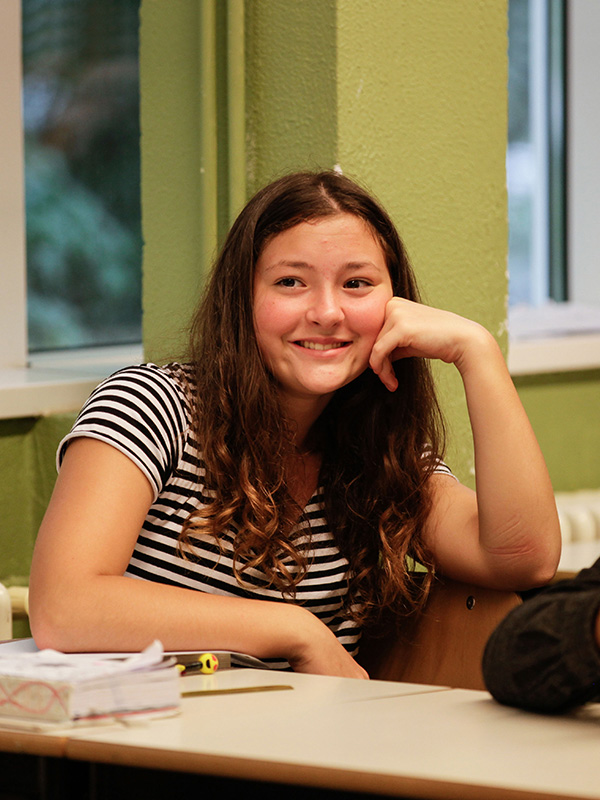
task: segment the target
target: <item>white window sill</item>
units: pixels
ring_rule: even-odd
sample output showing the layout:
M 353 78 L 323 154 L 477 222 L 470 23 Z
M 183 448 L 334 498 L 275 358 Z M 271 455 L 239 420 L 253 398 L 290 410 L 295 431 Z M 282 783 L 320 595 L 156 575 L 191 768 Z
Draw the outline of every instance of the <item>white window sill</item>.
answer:
M 100 348 L 93 348 L 77 351 L 61 351 L 31 355 L 29 367 L 9 369 L 0 369 L 0 419 L 18 418 L 79 411 L 93 389 L 106 377 L 122 367 L 143 362 L 142 344 Z
M 553 303 L 541 308 L 515 308 L 509 310 L 509 322 L 510 340 L 508 356 L 509 372 L 514 376 L 596 369 L 600 369 L 600 308 L 573 303 Z

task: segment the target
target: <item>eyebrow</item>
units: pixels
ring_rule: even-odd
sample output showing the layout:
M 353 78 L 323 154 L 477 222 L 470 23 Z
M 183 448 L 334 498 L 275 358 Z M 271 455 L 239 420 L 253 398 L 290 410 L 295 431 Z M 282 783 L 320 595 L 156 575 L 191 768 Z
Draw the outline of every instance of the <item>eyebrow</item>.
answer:
M 314 271 L 316 267 L 308 262 L 291 260 L 281 260 L 265 267 L 265 272 L 271 271 L 277 268 L 290 268 Z M 353 261 L 345 263 L 342 268 L 345 270 L 354 270 L 364 268 L 373 268 L 379 271 L 381 268 L 376 264 L 369 260 L 364 261 Z

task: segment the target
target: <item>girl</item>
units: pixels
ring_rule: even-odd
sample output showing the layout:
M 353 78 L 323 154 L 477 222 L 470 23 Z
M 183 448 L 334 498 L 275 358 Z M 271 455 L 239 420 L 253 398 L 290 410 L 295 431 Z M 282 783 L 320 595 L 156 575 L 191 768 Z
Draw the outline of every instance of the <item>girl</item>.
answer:
M 36 544 L 30 582 L 31 629 L 39 646 L 68 650 L 132 650 L 159 637 L 167 649 L 233 650 L 306 672 L 367 677 L 355 660 L 361 625 L 386 605 L 405 612 L 419 602 L 406 565 L 409 557 L 452 578 L 498 588 L 524 589 L 548 582 L 557 566 L 560 538 L 553 493 L 541 453 L 493 337 L 478 324 L 421 303 L 405 250 L 389 217 L 363 189 L 336 172 L 291 174 L 262 189 L 245 207 L 229 233 L 192 325 L 189 364 L 129 368 L 111 377 L 94 392 L 59 449 L 60 474 Z M 428 361 L 435 358 L 456 365 L 463 380 L 474 437 L 477 493 L 461 485 L 444 466 L 442 428 Z

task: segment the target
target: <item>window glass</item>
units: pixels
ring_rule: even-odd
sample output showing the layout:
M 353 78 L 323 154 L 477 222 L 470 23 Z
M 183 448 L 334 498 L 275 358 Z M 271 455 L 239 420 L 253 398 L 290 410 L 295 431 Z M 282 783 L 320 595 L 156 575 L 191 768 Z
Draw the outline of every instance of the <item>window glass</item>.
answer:
M 134 342 L 141 340 L 141 247 L 138 50 L 139 0 L 22 0 L 23 40 L 23 110 L 24 114 L 29 346 L 31 351 Z
M 509 0 L 509 125 L 507 161 L 509 220 L 509 254 L 510 304 L 542 305 L 549 300 L 566 300 L 564 140 L 564 3 L 560 0 Z

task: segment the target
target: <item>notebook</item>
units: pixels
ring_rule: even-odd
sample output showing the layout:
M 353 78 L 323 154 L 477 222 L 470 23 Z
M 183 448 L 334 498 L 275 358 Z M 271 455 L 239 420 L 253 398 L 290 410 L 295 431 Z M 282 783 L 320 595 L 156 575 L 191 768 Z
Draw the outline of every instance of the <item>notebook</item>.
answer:
M 161 642 L 155 641 L 142 652 L 121 657 L 106 658 L 98 654 L 66 654 L 51 650 L 3 645 L 0 649 L 0 724 L 20 722 L 54 726 L 146 715 L 161 715 L 178 712 L 181 702 L 179 673 L 175 657 L 165 657 Z

